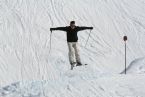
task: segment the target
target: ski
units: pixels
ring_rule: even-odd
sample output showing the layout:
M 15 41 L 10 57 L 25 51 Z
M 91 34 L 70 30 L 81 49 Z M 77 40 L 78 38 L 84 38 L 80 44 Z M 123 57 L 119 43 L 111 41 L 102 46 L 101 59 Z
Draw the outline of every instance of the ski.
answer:
M 73 65 L 71 65 L 71 69 L 72 71 L 74 67 L 79 67 L 88 65 L 89 64 L 84 64 L 76 66 L 78 65 L 75 64 Z

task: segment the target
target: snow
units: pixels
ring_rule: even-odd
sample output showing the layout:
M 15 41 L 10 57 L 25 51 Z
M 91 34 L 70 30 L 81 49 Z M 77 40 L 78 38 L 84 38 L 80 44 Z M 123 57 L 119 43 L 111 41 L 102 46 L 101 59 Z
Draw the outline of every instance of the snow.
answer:
M 71 71 L 71 75 L 74 74 L 74 76 L 70 76 L 66 75 L 63 76 L 62 79 L 51 81 L 53 80 L 35 81 L 27 81 L 15 83 L 8 86 L 3 87 L 0 91 L 0 96 L 5 97 L 107 97 L 144 97 L 145 93 L 143 89 L 145 88 L 145 82 L 144 84 L 145 78 L 144 74 L 136 75 L 135 74 L 133 78 L 132 75 L 119 75 L 103 76 L 96 78 L 92 76 L 87 76 L 87 78 L 86 78 L 79 73 L 78 73 Z M 78 77 L 78 75 L 81 75 L 82 77 Z
M 144 97 L 145 81 L 145 29 L 145 0 L 70 0 L 0 0 L 0 97 L 73 97 L 71 96 L 80 97 Z M 88 42 L 85 48 L 86 41 L 90 32 L 89 30 L 79 32 L 79 40 L 82 62 L 88 64 L 87 66 L 79 67 L 75 67 L 73 71 L 71 71 L 68 59 L 68 51 L 65 32 L 57 31 L 53 32 L 51 38 L 51 51 L 50 48 L 50 27 L 67 26 L 71 20 L 75 20 L 77 25 L 84 26 L 93 26 L 94 28 Z M 127 48 L 127 75 L 123 75 L 124 71 L 124 43 L 122 39 L 124 35 L 128 35 Z

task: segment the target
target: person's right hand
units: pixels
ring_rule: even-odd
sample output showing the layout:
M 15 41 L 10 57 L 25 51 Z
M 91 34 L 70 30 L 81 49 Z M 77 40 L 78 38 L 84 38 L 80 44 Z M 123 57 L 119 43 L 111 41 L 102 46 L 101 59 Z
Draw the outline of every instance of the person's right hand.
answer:
M 51 33 L 53 29 L 51 27 L 50 29 Z

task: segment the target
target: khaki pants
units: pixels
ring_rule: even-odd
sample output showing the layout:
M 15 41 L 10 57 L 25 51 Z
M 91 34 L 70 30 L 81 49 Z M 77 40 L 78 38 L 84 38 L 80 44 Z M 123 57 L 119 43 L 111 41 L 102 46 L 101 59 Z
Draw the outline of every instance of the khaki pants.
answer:
M 79 53 L 78 42 L 68 42 L 69 55 L 69 59 L 70 63 L 71 64 L 75 62 L 80 62 L 81 63 L 80 57 Z

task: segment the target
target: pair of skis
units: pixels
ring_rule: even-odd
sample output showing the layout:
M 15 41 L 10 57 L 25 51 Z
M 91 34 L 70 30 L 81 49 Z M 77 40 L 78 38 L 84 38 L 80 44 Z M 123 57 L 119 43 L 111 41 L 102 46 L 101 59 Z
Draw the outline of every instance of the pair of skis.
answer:
M 72 71 L 74 67 L 83 66 L 87 65 L 89 64 L 84 64 L 80 65 L 74 64 L 75 65 L 71 65 L 71 69 Z

